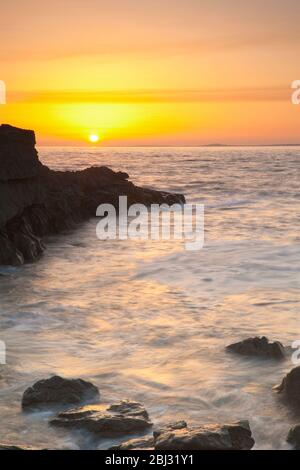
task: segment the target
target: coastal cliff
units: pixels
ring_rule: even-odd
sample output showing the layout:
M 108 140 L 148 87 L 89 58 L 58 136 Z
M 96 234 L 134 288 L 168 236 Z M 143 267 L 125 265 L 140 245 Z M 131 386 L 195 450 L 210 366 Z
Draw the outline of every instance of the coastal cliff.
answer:
M 119 196 L 127 195 L 129 204 L 140 203 L 147 205 L 154 203 L 163 204 L 184 203 L 184 196 L 179 194 L 172 194 L 138 187 L 128 180 L 129 176 L 122 172 L 115 172 L 106 167 L 91 167 L 81 171 L 69 172 L 53 171 L 40 162 L 37 154 L 35 135 L 33 131 L 19 129 L 8 125 L 0 125 L 0 265 L 20 265 L 26 262 L 33 262 L 41 256 L 44 250 L 43 237 L 76 227 L 78 223 L 95 216 L 97 207 L 102 203 L 111 203 L 118 209 Z

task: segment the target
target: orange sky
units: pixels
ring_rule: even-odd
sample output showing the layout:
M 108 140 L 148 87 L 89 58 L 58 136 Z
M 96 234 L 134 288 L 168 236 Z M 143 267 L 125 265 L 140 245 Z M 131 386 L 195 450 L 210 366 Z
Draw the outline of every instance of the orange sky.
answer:
M 94 133 L 100 137 L 100 145 L 197 145 L 218 142 L 229 144 L 291 143 L 300 142 L 300 106 L 291 105 L 291 82 L 300 78 L 300 6 L 298 0 L 247 0 L 109 0 L 63 0 L 40 1 L 34 0 L 11 0 L 0 5 L 0 79 L 7 83 L 7 106 L 0 105 L 0 121 L 36 130 L 39 144 L 88 145 L 89 136 Z

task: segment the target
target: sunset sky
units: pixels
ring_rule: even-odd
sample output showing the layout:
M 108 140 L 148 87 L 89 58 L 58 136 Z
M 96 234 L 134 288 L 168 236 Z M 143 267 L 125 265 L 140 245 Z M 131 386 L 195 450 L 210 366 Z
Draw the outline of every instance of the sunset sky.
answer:
M 293 143 L 300 142 L 300 106 L 291 105 L 291 82 L 300 78 L 300 0 L 112 0 L 108 1 L 96 0 L 4 0 L 0 6 L 0 79 L 6 82 L 8 104 L 0 107 L 0 122 L 35 129 L 39 145 L 93 145 L 88 141 L 91 135 L 99 136 L 99 145 L 197 145 L 221 142 L 227 144 Z

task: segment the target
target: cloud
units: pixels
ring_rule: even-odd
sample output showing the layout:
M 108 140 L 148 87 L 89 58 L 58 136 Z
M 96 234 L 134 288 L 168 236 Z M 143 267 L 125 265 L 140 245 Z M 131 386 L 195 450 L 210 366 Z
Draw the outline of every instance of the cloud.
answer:
M 7 62 L 22 61 L 27 61 L 64 60 L 79 57 L 102 57 L 135 55 L 140 56 L 204 54 L 231 52 L 231 51 L 247 49 L 255 49 L 259 52 L 263 49 L 285 48 L 290 47 L 295 48 L 299 48 L 300 32 L 292 30 L 288 32 L 277 33 L 269 32 L 258 33 L 251 35 L 234 35 L 207 37 L 196 37 L 188 40 L 184 38 L 177 40 L 167 41 L 163 39 L 156 41 L 154 37 L 149 41 L 139 38 L 133 39 L 128 42 L 124 41 L 122 43 L 111 41 L 105 42 L 102 37 L 99 43 L 97 40 L 77 43 L 72 42 L 61 45 L 54 40 L 50 43 L 30 44 L 26 45 L 26 40 L 23 44 L 13 45 L 6 43 L 0 44 L 0 59 Z
M 228 89 L 191 89 L 171 90 L 159 89 L 137 90 L 88 91 L 76 90 L 71 91 L 67 90 L 59 91 L 32 91 L 24 92 L 20 91 L 10 92 L 8 95 L 8 103 L 40 103 L 63 104 L 76 104 L 81 103 L 98 104 L 113 103 L 117 104 L 168 103 L 224 102 L 229 101 L 279 101 L 290 100 L 291 93 L 290 88 L 290 83 L 286 86 L 268 87 L 256 87 Z

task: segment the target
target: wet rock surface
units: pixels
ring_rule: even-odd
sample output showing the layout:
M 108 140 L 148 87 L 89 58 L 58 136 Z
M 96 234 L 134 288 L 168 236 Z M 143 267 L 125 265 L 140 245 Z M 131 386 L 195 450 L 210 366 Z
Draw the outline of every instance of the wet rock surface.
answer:
M 145 436 L 147 437 L 143 437 L 131 439 L 120 444 L 112 447 L 108 450 L 154 450 L 154 440 L 153 436 Z
M 157 437 L 165 432 L 168 432 L 176 430 L 185 429 L 187 428 L 187 424 L 186 421 L 182 420 L 181 421 L 177 421 L 165 424 L 166 425 L 157 426 L 154 428 L 153 433 L 154 438 L 158 438 Z
M 156 450 L 250 450 L 255 443 L 247 420 L 235 423 L 221 425 L 219 424 L 210 424 L 197 427 L 174 430 L 167 430 L 158 435 L 154 440 L 154 446 Z
M 287 442 L 293 446 L 295 450 L 300 450 L 300 424 L 293 426 L 290 430 L 287 437 Z
M 140 403 L 127 401 L 123 401 L 105 408 L 103 405 L 93 405 L 72 409 L 58 414 L 56 418 L 50 421 L 50 425 L 68 428 L 77 428 L 101 435 L 108 436 L 136 433 L 143 431 L 152 426 L 147 411 Z
M 244 421 L 222 425 L 220 424 L 209 424 L 196 427 L 188 427 L 186 421 L 180 421 L 171 423 L 155 428 L 153 432 L 153 436 L 145 436 L 128 440 L 118 445 L 112 447 L 110 450 L 139 450 L 143 449 L 152 450 L 245 450 L 250 450 L 255 443 L 250 428 L 248 421 Z
M 280 384 L 274 387 L 274 390 L 278 392 L 281 396 L 285 402 L 300 411 L 300 366 L 293 369 L 285 376 Z
M 253 338 L 249 338 L 239 342 L 230 345 L 226 347 L 226 350 L 230 352 L 245 356 L 265 358 L 279 360 L 286 359 L 286 352 L 284 346 L 278 341 L 271 342 L 265 337 L 255 337 Z
M 0 130 L 0 265 L 19 265 L 39 259 L 45 248 L 41 240 L 44 236 L 58 233 L 62 231 L 71 229 L 84 220 L 95 216 L 97 207 L 102 203 L 109 203 L 118 208 L 120 195 L 128 196 L 128 204 L 139 203 L 147 205 L 154 203 L 163 204 L 184 203 L 184 196 L 177 194 L 172 194 L 138 187 L 128 180 L 128 174 L 121 172 L 115 172 L 106 167 L 91 167 L 82 171 L 68 172 L 61 172 L 51 170 L 40 162 L 35 147 L 35 137 L 34 132 L 15 128 L 7 125 L 1 125 Z
M 48 406 L 56 404 L 76 404 L 92 400 L 99 398 L 99 389 L 91 383 L 80 379 L 67 379 L 57 376 L 53 376 L 53 377 L 36 382 L 33 386 L 26 389 L 23 395 L 22 404 L 23 409 L 41 406 Z
M 109 450 L 142 450 L 140 449 L 149 450 L 154 450 L 155 440 L 160 435 L 165 432 L 187 428 L 187 422 L 183 421 L 178 421 L 165 424 L 166 425 L 156 426 L 153 431 L 153 436 L 144 436 L 137 438 L 131 439 L 113 447 Z

